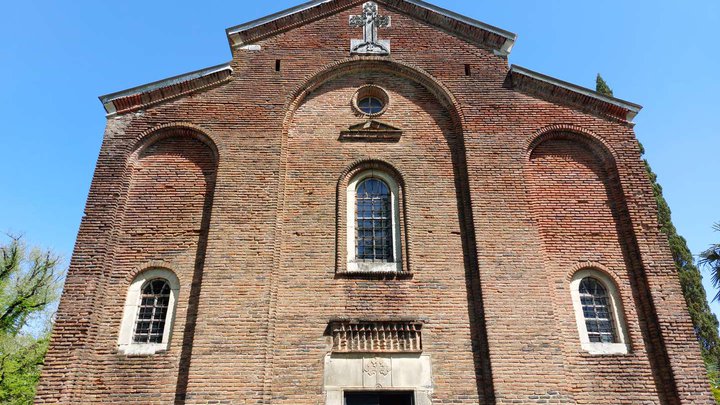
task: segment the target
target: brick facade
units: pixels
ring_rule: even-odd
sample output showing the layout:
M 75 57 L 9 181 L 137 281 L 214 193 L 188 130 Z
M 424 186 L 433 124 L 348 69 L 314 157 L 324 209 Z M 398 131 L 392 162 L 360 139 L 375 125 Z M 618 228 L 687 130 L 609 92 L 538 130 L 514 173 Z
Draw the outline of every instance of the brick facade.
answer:
M 382 14 L 392 17 L 392 26 L 379 34 L 393 44 L 391 56 L 350 56 L 348 44 L 362 33 L 348 26 L 349 16 L 361 13 L 361 1 L 335 0 L 241 33 L 252 47 L 235 46 L 229 68 L 114 100 L 37 398 L 38 403 L 200 403 L 324 405 L 323 361 L 334 345 L 327 325 L 338 318 L 422 322 L 422 352 L 432 358 L 432 404 L 576 403 L 581 404 L 713 404 L 666 238 L 658 230 L 655 202 L 631 125 L 616 104 L 586 96 L 569 97 L 514 77 L 493 33 L 484 35 L 431 12 L 422 13 L 415 2 L 378 0 Z M 345 190 L 353 172 L 372 168 L 389 171 L 401 184 L 402 275 L 346 275 Z M 116 350 L 126 291 L 137 273 L 157 266 L 177 273 L 181 286 L 169 350 L 149 356 L 127 356 Z M 624 309 L 631 351 L 624 355 L 591 355 L 581 350 L 570 295 L 569 278 L 583 267 L 604 271 L 617 283 Z M 356 90 L 370 83 L 387 91 L 389 108 L 378 120 L 403 131 L 399 141 L 342 141 L 339 134 L 364 120 L 350 105 Z

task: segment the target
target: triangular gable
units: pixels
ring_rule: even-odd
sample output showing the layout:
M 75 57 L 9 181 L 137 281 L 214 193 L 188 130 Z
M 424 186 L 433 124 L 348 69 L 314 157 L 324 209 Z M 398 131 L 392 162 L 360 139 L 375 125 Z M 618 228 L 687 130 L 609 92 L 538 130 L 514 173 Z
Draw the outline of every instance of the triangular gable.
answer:
M 636 104 L 601 94 L 518 66 L 511 66 L 506 84 L 515 90 L 626 122 L 631 122 L 642 107 Z M 231 79 L 232 69 L 227 63 L 99 97 L 109 116 L 130 112 L 224 83 Z M 496 55 L 507 57 L 516 39 L 515 34 L 441 8 L 419 0 L 374 0 L 384 6 L 405 14 L 463 38 L 471 42 L 495 51 Z M 315 0 L 226 30 L 231 47 L 251 46 L 255 42 L 326 17 L 361 4 L 367 0 Z M 398 141 L 403 131 L 388 125 L 384 128 L 352 127 L 342 132 L 341 139 L 354 140 Z M 378 121 L 370 121 L 371 125 L 376 125 Z
M 346 130 L 342 131 L 339 140 L 350 141 L 383 142 L 396 142 L 400 140 L 403 132 L 402 130 L 391 125 L 375 120 L 368 120 L 368 121 L 353 125 Z
M 495 27 L 419 0 L 377 0 L 376 2 L 456 35 L 486 48 L 494 50 L 498 55 L 507 56 L 510 52 L 517 37 L 514 33 Z M 363 2 L 358 0 L 316 0 L 225 30 L 232 47 L 248 46 L 255 42 L 352 7 Z

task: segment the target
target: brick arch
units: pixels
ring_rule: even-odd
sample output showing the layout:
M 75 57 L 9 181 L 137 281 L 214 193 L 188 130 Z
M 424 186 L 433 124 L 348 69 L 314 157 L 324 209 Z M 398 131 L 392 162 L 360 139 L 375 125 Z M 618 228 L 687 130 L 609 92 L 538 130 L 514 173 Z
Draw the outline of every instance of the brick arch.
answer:
M 620 285 L 622 281 L 618 275 L 616 271 L 612 270 L 606 265 L 602 263 L 594 261 L 580 261 L 570 268 L 567 273 L 566 280 L 570 281 L 576 273 L 582 270 L 587 270 L 589 269 L 598 271 L 603 273 L 614 281 L 616 285 Z
M 323 84 L 337 77 L 356 71 L 374 70 L 400 76 L 420 84 L 433 94 L 436 98 L 450 113 L 456 131 L 462 132 L 464 119 L 460 105 L 450 90 L 438 80 L 421 68 L 402 62 L 381 57 L 368 56 L 357 58 L 347 58 L 327 65 L 311 74 L 298 86 L 291 93 L 290 100 L 286 106 L 286 115 L 282 131 L 287 134 L 295 112 L 306 98 L 310 94 Z
M 579 127 L 570 125 L 556 125 L 537 132 L 527 143 L 527 159 L 525 165 L 525 181 L 530 208 L 540 234 L 550 291 L 561 291 L 556 288 L 564 283 L 581 268 L 596 268 L 616 281 L 627 313 L 630 340 L 637 343 L 639 349 L 629 356 L 612 360 L 623 370 L 626 379 L 647 387 L 647 392 L 654 388 L 653 400 L 671 403 L 678 397 L 673 375 L 669 372 L 669 360 L 647 279 L 646 268 L 641 257 L 625 194 L 619 177 L 616 156 L 611 147 L 599 137 Z M 567 376 L 567 385 L 582 393 L 575 400 L 592 402 L 599 400 L 589 383 L 594 377 L 588 370 L 602 371 L 600 364 L 590 363 L 571 350 L 566 352 L 566 362 L 570 368 L 580 364 L 587 366 L 582 372 Z M 555 294 L 553 305 L 559 316 L 559 328 L 565 327 L 566 303 L 564 294 Z M 562 328 L 568 347 L 573 347 L 575 336 Z M 632 370 L 648 367 L 654 371 L 650 378 Z M 632 401 L 642 402 L 651 399 L 638 397 Z
M 175 136 L 187 136 L 195 139 L 205 144 L 212 153 L 217 164 L 220 157 L 220 151 L 211 133 L 198 125 L 186 122 L 172 122 L 159 125 L 142 132 L 135 140 L 130 149 L 128 163 L 132 164 L 135 163 L 144 150 L 153 144 L 167 138 Z
M 538 146 L 547 141 L 554 139 L 572 139 L 583 144 L 593 150 L 597 156 L 601 157 L 606 163 L 607 168 L 611 168 L 616 170 L 617 154 L 610 144 L 604 139 L 588 129 L 572 124 L 553 124 L 537 131 L 529 137 L 526 143 L 526 155 L 528 160 L 531 159 L 533 153 Z
M 494 391 L 481 287 L 477 248 L 464 137 L 464 118 L 459 103 L 445 85 L 423 70 L 408 64 L 382 57 L 353 57 L 329 64 L 310 74 L 292 91 L 286 104 L 281 141 L 279 180 L 277 207 L 279 212 L 285 212 L 294 202 L 286 191 L 296 186 L 288 165 L 295 157 L 291 153 L 294 141 L 291 137 L 294 125 L 305 102 L 309 101 L 321 87 L 346 76 L 351 77 L 353 72 L 360 72 L 406 83 L 408 87 L 413 87 L 422 92 L 427 104 L 434 103 L 434 111 L 424 110 L 439 128 L 437 142 L 444 142 L 443 148 L 447 147 L 447 168 L 445 173 L 449 174 L 453 196 L 457 201 L 458 223 L 460 230 L 461 265 L 465 272 L 465 283 L 470 324 L 470 332 L 473 342 L 473 358 L 478 397 L 488 401 L 494 400 Z M 276 244 L 272 271 L 268 278 L 271 286 L 279 284 L 282 276 L 275 269 L 281 267 L 282 245 Z M 268 348 L 266 355 L 267 366 L 265 377 L 265 387 L 268 391 L 273 373 L 273 352 Z M 274 313 L 278 305 L 278 289 L 270 286 L 269 313 Z M 388 159 L 395 159 L 377 150 L 363 154 L 369 158 L 382 156 Z M 278 220 L 275 231 L 282 235 L 288 225 Z M 275 338 L 274 324 L 268 326 L 268 339 L 271 343 Z M 405 258 L 413 257 L 412 247 L 409 252 L 405 250 Z M 358 155 L 352 152 L 354 156 L 347 159 L 354 162 Z M 409 220 L 408 229 L 413 224 Z M 411 178 L 406 176 L 408 184 Z
M 338 190 L 342 187 L 347 185 L 349 180 L 357 174 L 362 171 L 374 169 L 381 170 L 392 176 L 395 181 L 399 184 L 401 188 L 405 188 L 404 180 L 404 176 L 401 170 L 398 169 L 390 163 L 381 159 L 368 158 L 357 160 L 348 166 L 340 175 L 338 179 Z
M 176 263 L 169 262 L 164 260 L 151 260 L 146 262 L 131 269 L 127 274 L 125 278 L 128 283 L 132 282 L 135 279 L 141 274 L 149 270 L 156 269 L 160 269 L 174 273 L 178 278 L 182 285 L 183 280 L 178 276 L 176 269 L 180 266 Z
M 135 395 L 139 397 L 150 392 L 157 391 L 163 402 L 171 403 L 185 395 L 188 376 L 188 367 L 192 351 L 212 212 L 219 156 L 218 148 L 209 134 L 198 126 L 187 123 L 167 123 L 141 133 L 129 149 L 124 175 L 123 190 L 118 212 L 118 225 L 114 240 L 110 287 L 122 294 L 126 290 L 128 277 L 132 279 L 149 268 L 171 269 L 187 290 L 177 303 L 177 316 L 173 328 L 172 341 L 162 363 L 154 371 L 166 382 L 161 385 L 157 381 L 142 386 L 130 385 L 124 388 L 129 396 Z M 130 373 L 136 362 L 130 358 L 124 366 L 115 370 L 120 373 Z M 107 302 L 108 316 L 117 316 L 117 302 Z M 100 370 L 101 378 L 113 378 L 102 374 L 105 370 Z M 166 383 L 174 380 L 175 385 Z

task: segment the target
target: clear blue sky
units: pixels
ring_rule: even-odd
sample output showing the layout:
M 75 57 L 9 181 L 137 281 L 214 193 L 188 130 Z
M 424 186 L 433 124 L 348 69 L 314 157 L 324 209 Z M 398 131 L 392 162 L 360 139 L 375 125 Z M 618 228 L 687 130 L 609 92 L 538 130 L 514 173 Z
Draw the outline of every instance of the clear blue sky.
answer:
M 3 195 L 0 199 L 0 230 L 24 233 L 30 242 L 57 250 L 66 257 L 70 257 L 101 142 L 105 120 L 103 110 L 97 96 L 227 61 L 231 57 L 223 29 L 296 5 L 301 1 L 136 1 L 4 1 L 0 18 L 0 146 Z M 483 1 L 435 0 L 435 4 L 520 34 L 510 62 L 590 88 L 600 71 L 618 96 L 646 107 L 637 119 L 637 135 L 646 147 L 648 158 L 658 175 L 674 214 L 674 222 L 696 255 L 713 242 L 720 242 L 720 233 L 712 233 L 712 224 L 720 219 L 720 181 L 717 153 L 720 149 L 720 81 L 713 75 L 720 67 L 720 3 L 716 0 L 610 0 L 604 1 L 550 0 Z M 720 305 L 712 304 L 718 314 Z

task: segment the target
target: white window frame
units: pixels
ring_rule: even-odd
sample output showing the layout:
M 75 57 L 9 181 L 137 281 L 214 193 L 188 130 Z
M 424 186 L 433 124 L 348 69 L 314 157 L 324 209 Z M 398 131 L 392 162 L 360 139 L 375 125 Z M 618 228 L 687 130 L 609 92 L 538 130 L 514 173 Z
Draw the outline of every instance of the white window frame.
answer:
M 151 269 L 142 272 L 134 279 L 129 288 L 125 302 L 123 315 L 118 342 L 118 351 L 123 354 L 130 355 L 151 355 L 159 352 L 168 350 L 171 338 L 175 315 L 176 305 L 180 287 L 179 281 L 177 277 L 172 271 L 165 269 Z M 171 289 L 168 306 L 167 316 L 163 333 L 163 338 L 161 343 L 137 343 L 133 341 L 134 333 L 142 296 L 142 290 L 146 283 L 155 279 L 163 279 L 167 281 Z
M 622 303 L 618 290 L 614 281 L 607 275 L 604 272 L 593 269 L 584 269 L 575 273 L 572 278 L 570 285 L 572 299 L 582 350 L 594 355 L 620 355 L 629 353 L 629 340 Z M 594 278 L 600 282 L 606 290 L 608 296 L 613 325 L 615 329 L 616 338 L 619 342 L 613 343 L 590 342 L 588 333 L 579 290 L 582 280 L 589 277 Z
M 347 272 L 393 273 L 398 273 L 402 271 L 401 239 L 399 209 L 399 185 L 393 178 L 383 171 L 373 169 L 361 172 L 354 176 L 347 186 L 347 233 L 346 237 L 347 241 Z M 369 178 L 377 178 L 385 182 L 390 189 L 391 205 L 391 218 L 392 234 L 393 262 L 366 262 L 357 260 L 356 253 L 356 196 L 357 188 L 360 183 Z

